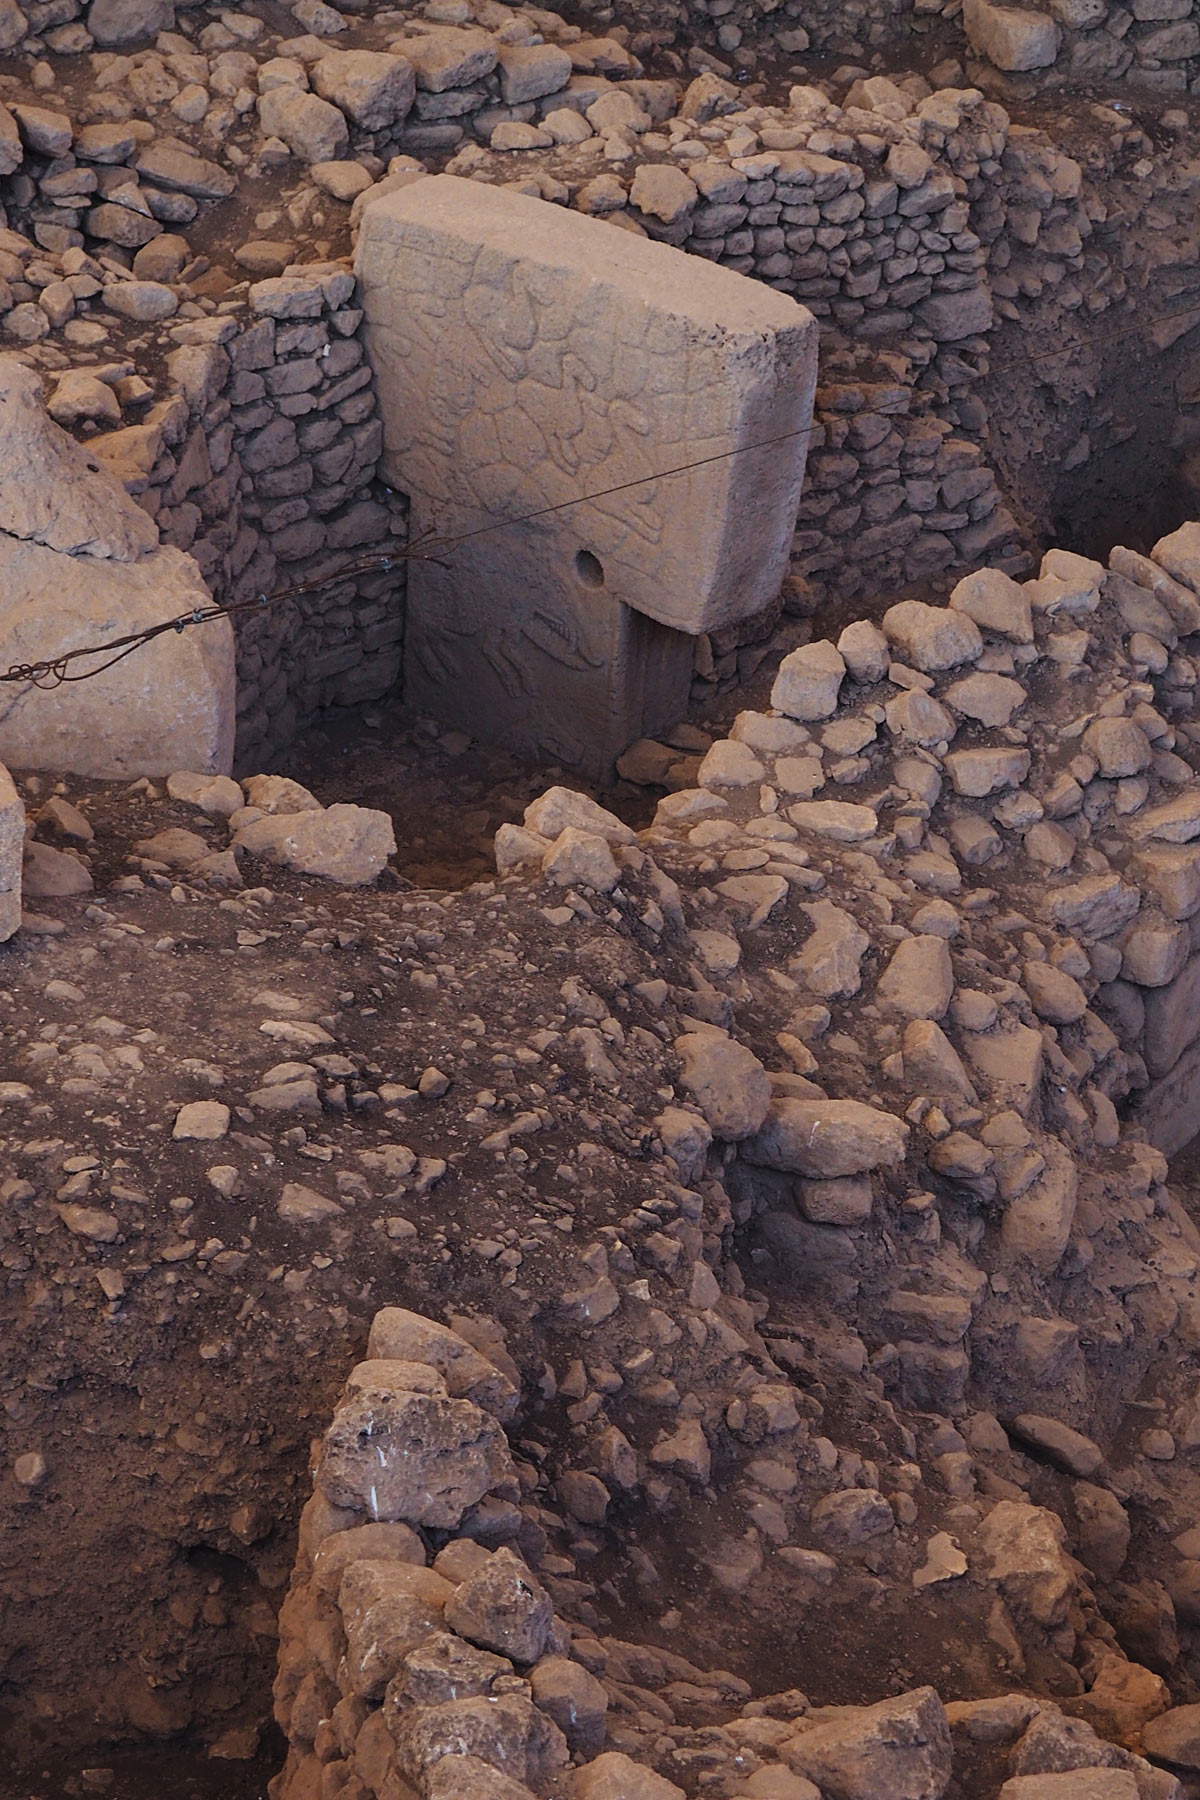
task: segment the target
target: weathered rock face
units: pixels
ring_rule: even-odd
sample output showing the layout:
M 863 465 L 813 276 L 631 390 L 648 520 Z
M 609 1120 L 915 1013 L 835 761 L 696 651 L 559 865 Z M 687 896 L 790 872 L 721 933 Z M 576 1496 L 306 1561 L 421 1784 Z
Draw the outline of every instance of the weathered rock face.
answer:
M 46 690 L 18 683 L 4 689 L 0 698 L 0 749 L 14 765 L 110 777 L 163 774 L 183 766 L 224 773 L 232 763 L 234 724 L 234 671 L 232 633 L 227 621 L 219 620 L 182 632 L 164 634 L 110 670 L 84 682 Z M 61 554 L 30 543 L 6 543 L 0 551 L 0 661 L 6 668 L 113 639 L 212 603 L 192 558 L 167 546 L 130 561 Z M 83 660 L 84 670 L 107 660 L 104 656 Z M 45 604 L 53 593 L 53 613 Z
M 159 546 L 157 528 L 115 481 L 45 413 L 36 375 L 11 359 L 0 359 L 0 529 L 0 666 L 18 666 L 125 635 L 213 603 L 193 560 L 178 550 Z M 166 633 L 101 675 L 50 690 L 15 682 L 0 691 L 0 749 L 14 765 L 108 776 L 163 773 L 183 767 L 226 772 L 232 759 L 234 719 L 233 645 L 228 621 L 218 620 L 186 631 Z M 101 666 L 106 655 L 84 660 L 72 673 Z
M 517 1405 L 517 1389 L 511 1377 L 454 1331 L 422 1316 L 399 1307 L 386 1307 L 376 1314 L 372 1324 L 368 1346 L 369 1357 L 426 1364 L 440 1372 L 452 1397 L 465 1399 L 502 1420 L 510 1419 Z
M 396 847 L 392 821 L 386 813 L 341 802 L 328 808 L 275 814 L 239 825 L 233 841 L 236 847 L 306 873 L 322 876 L 346 886 L 362 885 L 378 876 Z
M 852 1100 L 800 1099 L 783 1098 L 773 1101 L 764 1126 L 745 1146 L 743 1153 L 751 1163 L 817 1178 L 853 1176 L 881 1166 L 891 1166 L 903 1160 L 909 1129 L 895 1116 Z
M 714 1136 L 736 1142 L 759 1129 L 770 1105 L 771 1093 L 767 1072 L 747 1048 L 715 1030 L 710 1033 L 689 1033 L 678 1039 L 675 1047 L 682 1060 L 684 1085 L 691 1092 Z
M 412 107 L 415 90 L 415 75 L 412 66 L 402 57 L 367 51 L 334 51 L 316 63 L 313 77 L 316 91 L 323 99 L 333 103 L 354 122 L 365 129 L 374 130 L 396 125 L 407 116 Z
M 259 97 L 259 114 L 264 132 L 281 139 L 298 159 L 310 164 L 332 160 L 344 156 L 349 144 L 349 133 L 345 116 L 340 109 L 317 95 L 294 88 L 272 88 Z
M 121 46 L 152 37 L 158 32 L 171 29 L 175 21 L 175 6 L 172 0 L 91 0 L 87 13 L 87 26 L 97 43 L 105 47 Z
M 830 1708 L 817 1711 L 801 1722 L 801 1729 L 782 1746 L 788 1766 L 811 1778 L 831 1800 L 940 1800 L 949 1783 L 952 1764 L 949 1726 L 938 1694 L 928 1688 L 865 1708 Z
M 990 0 L 967 0 L 963 18 L 972 47 L 985 55 L 1000 69 L 1016 72 L 1035 70 L 1053 64 L 1058 53 L 1061 36 L 1058 25 L 1050 14 L 1017 7 L 990 4 Z
M 112 481 L 86 449 L 48 420 L 39 377 L 12 357 L 0 358 L 0 530 L 7 536 L 70 555 L 132 563 L 158 547 L 158 535 L 152 520 Z M 30 471 L 37 469 L 38 480 L 30 480 Z

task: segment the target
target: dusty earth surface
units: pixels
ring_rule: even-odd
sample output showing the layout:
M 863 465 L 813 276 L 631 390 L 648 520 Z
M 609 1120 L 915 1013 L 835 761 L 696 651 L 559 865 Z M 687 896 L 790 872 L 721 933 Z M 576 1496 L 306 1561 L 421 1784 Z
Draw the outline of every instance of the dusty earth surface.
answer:
M 536 894 L 480 879 L 453 896 L 392 881 L 351 893 L 247 862 L 240 892 L 201 887 L 146 865 L 134 845 L 170 825 L 222 835 L 156 784 L 23 781 L 31 812 L 58 786 L 90 818 L 93 894 L 39 902 L 38 929 L 0 949 L 7 1047 L 0 1127 L 11 1172 L 0 1187 L 0 1379 L 12 1456 L 37 1454 L 46 1471 L 25 1487 L 8 1470 L 0 1490 L 3 1691 L 34 1701 L 39 1723 L 12 1736 L 16 1771 L 0 1783 L 7 1800 L 99 1793 L 121 1800 L 252 1800 L 279 1765 L 280 1742 L 267 1721 L 275 1613 L 293 1554 L 294 1519 L 307 1485 L 307 1449 L 377 1306 L 394 1302 L 442 1316 L 475 1308 L 504 1319 L 513 1346 L 566 1344 L 550 1323 L 574 1236 L 620 1218 L 657 1094 L 634 1083 L 602 1103 L 577 1054 L 534 1049 L 571 975 L 617 995 L 626 1026 L 645 1033 L 649 1072 L 663 1025 L 633 984 L 666 971 L 600 914 L 568 920 Z M 686 1529 L 638 1511 L 634 1554 L 615 1515 L 607 1534 L 576 1532 L 606 1629 L 666 1647 L 687 1641 L 761 1690 L 794 1685 L 826 1703 L 933 1682 L 946 1699 L 1004 1689 L 1003 1661 L 978 1637 L 974 1595 L 948 1587 L 916 1598 L 865 1573 L 862 1600 L 876 1618 L 871 1633 L 813 1599 L 799 1614 L 714 1595 L 700 1552 L 735 1523 L 716 1487 Z M 461 882 L 481 862 L 484 823 L 517 810 L 546 776 L 457 743 L 434 751 L 425 747 L 408 867 Z M 837 1439 L 884 1458 L 901 1450 L 853 1371 L 831 1383 L 829 1354 L 842 1322 L 754 1263 L 748 1244 L 745 1265 L 772 1303 L 762 1334 Z M 305 747 L 336 795 L 378 802 L 388 754 L 357 746 L 351 721 L 329 721 L 325 743 Z M 215 1099 L 232 1108 L 226 1135 L 207 1142 L 171 1136 L 181 1105 Z M 496 1126 L 528 1131 L 528 1107 L 539 1111 L 522 1173 L 487 1148 Z M 1193 1149 L 1176 1163 L 1181 1193 L 1200 1217 L 1200 1165 Z M 1029 1490 L 1034 1502 L 1063 1505 L 1064 1477 L 1047 1464 Z M 292 1101 L 274 1111 L 265 1074 L 291 1062 Z M 968 1800 L 985 1762 L 960 1769 L 952 1794 Z M 553 1449 L 557 1408 L 529 1421 Z M 128 1750 L 129 1732 L 166 1736 L 166 1747 Z M 87 1632 L 76 1630 L 81 1573 L 87 1584 Z M 304 1196 L 279 1216 L 290 1183 Z

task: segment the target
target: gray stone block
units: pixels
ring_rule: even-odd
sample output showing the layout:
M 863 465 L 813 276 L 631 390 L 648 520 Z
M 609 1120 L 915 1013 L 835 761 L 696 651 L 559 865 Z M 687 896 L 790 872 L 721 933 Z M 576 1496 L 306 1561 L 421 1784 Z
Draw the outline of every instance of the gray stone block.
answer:
M 411 564 L 408 684 L 414 705 L 516 747 L 547 749 L 575 768 L 601 768 L 632 739 L 667 724 L 686 707 L 693 635 L 730 624 L 773 601 L 786 568 L 804 466 L 815 369 L 816 325 L 791 299 L 645 239 L 613 236 L 595 221 L 520 195 L 441 175 L 382 196 L 364 208 L 357 267 L 384 422 L 384 474 L 413 501 L 413 539 L 468 537 Z

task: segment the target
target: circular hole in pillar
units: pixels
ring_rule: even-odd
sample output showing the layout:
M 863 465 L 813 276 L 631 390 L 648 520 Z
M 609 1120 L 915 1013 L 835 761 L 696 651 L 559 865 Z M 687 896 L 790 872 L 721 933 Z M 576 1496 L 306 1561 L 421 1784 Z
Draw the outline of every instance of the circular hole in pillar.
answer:
M 575 559 L 575 568 L 578 578 L 588 587 L 599 588 L 605 585 L 605 571 L 600 559 L 591 552 L 585 549 L 577 553 Z

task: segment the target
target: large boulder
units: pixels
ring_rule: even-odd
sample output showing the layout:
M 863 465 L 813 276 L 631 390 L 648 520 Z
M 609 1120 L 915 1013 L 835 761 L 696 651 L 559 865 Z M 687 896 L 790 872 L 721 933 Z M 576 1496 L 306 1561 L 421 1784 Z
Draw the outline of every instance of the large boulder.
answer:
M 392 822 L 388 814 L 344 802 L 327 808 L 269 815 L 239 825 L 233 840 L 235 847 L 302 873 L 323 877 L 345 886 L 364 885 L 378 877 L 396 846 Z
M 1200 1704 L 1193 1703 L 1170 1709 L 1143 1725 L 1142 1740 L 1146 1753 L 1156 1759 L 1190 1771 L 1200 1771 Z
M 1000 69 L 1010 72 L 1025 72 L 1049 66 L 1055 62 L 1061 42 L 1061 29 L 1050 14 L 1021 8 L 995 5 L 988 0 L 966 0 L 963 16 L 966 32 L 972 48 Z
M 366 50 L 335 50 L 318 60 L 313 71 L 313 84 L 318 95 L 339 108 L 350 120 L 364 129 L 372 131 L 386 129 L 404 120 L 412 108 L 415 92 L 415 75 L 413 67 L 404 57 Z
M 49 419 L 38 375 L 13 358 L 0 358 L 0 530 L 5 537 L 26 540 L 70 555 L 130 562 L 158 547 L 158 532 L 149 516 L 102 470 L 95 457 Z M 37 480 L 30 479 L 31 470 L 37 470 Z
M 175 0 L 92 0 L 86 19 L 87 27 L 98 44 L 106 48 L 133 43 L 172 29 L 175 22 Z
M 817 1179 L 851 1176 L 904 1161 L 910 1128 L 897 1116 L 857 1101 L 784 1097 L 775 1099 L 760 1130 L 745 1141 L 743 1152 L 747 1160 L 757 1165 Z
M 374 1316 L 368 1342 L 368 1357 L 425 1364 L 441 1373 L 451 1397 L 465 1399 L 506 1422 L 515 1411 L 520 1394 L 513 1379 L 456 1332 L 424 1316 L 399 1307 L 384 1307 Z
M 157 527 L 101 464 L 47 416 L 37 375 L 13 359 L 0 358 L 0 672 L 117 640 L 213 604 L 193 558 L 159 543 Z M 89 678 L 54 687 L 18 681 L 7 687 L 0 719 L 0 755 L 17 767 L 47 768 L 106 778 L 163 774 L 184 767 L 206 772 L 227 772 L 232 758 L 234 723 L 233 635 L 229 622 L 221 617 L 184 631 L 163 633 L 106 669 L 111 657 L 102 652 L 71 664 L 71 673 Z
M 676 1040 L 675 1049 L 681 1060 L 683 1084 L 694 1098 L 714 1136 L 732 1142 L 746 1137 L 761 1127 L 771 1100 L 770 1078 L 760 1062 L 748 1048 L 716 1030 L 685 1033 Z
M 25 822 L 24 807 L 7 769 L 0 765 L 0 942 L 7 941 L 19 928 L 21 917 L 22 856 Z
M 673 1783 L 620 1752 L 606 1752 L 576 1772 L 570 1789 L 572 1800 L 684 1800 L 683 1791 Z
M 509 1549 L 501 1548 L 456 1590 L 444 1613 L 448 1626 L 467 1641 L 526 1665 L 536 1662 L 543 1653 L 554 1618 L 551 1598 L 525 1563 Z
M 466 1511 L 513 1474 L 507 1441 L 501 1425 L 469 1402 L 432 1394 L 402 1391 L 389 1386 L 359 1390 L 338 1408 L 326 1438 L 318 1479 L 319 1489 L 332 1504 L 366 1513 L 371 1519 L 451 1529 L 459 1525 Z
M 990 1574 L 1011 1609 L 1041 1628 L 1055 1628 L 1063 1624 L 1076 1587 L 1075 1568 L 1067 1554 L 1065 1529 L 1056 1514 L 1022 1501 L 1002 1500 L 993 1507 L 979 1531 Z
M 340 159 L 349 146 L 349 132 L 345 116 L 338 107 L 314 94 L 289 87 L 278 87 L 260 95 L 258 105 L 260 123 L 265 135 L 279 138 L 298 159 L 310 164 Z

